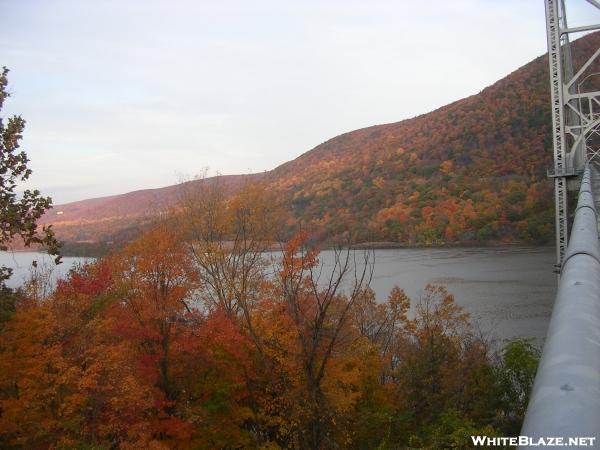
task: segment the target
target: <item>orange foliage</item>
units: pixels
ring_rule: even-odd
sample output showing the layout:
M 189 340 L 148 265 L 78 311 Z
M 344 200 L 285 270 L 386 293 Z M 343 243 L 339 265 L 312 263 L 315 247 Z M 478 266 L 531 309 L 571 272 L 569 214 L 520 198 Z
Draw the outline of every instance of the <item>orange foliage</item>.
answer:
M 331 280 L 324 284 L 318 282 L 319 254 L 303 231 L 286 243 L 272 276 L 262 276 L 260 294 L 246 312 L 235 314 L 206 300 L 191 253 L 170 222 L 164 222 L 116 255 L 72 271 L 47 301 L 22 300 L 13 316 L 0 330 L 0 444 L 6 447 L 33 448 L 203 449 L 226 448 L 377 448 L 389 440 L 408 447 L 411 437 L 440 418 L 440 411 L 451 409 L 470 421 L 489 424 L 496 413 L 496 387 L 485 343 L 472 336 L 467 315 L 444 288 L 427 286 L 410 317 L 411 301 L 400 288 L 393 288 L 386 302 L 378 302 L 367 284 L 369 262 L 346 292 L 341 292 L 345 275 L 354 276 L 350 253 L 337 252 Z

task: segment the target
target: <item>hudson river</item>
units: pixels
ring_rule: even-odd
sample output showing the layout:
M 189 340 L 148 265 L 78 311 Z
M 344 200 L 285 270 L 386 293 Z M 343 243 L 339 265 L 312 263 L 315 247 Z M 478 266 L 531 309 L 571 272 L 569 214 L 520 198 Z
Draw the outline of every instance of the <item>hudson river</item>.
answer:
M 463 306 L 485 334 L 490 332 L 501 339 L 517 336 L 544 338 L 556 290 L 556 276 L 552 273 L 554 260 L 554 249 L 549 247 L 508 247 L 421 249 L 401 249 L 379 250 L 375 252 L 375 268 L 371 285 L 380 300 L 385 299 L 394 285 L 402 287 L 412 299 L 416 300 L 421 290 L 429 283 L 443 285 L 454 295 L 457 303 Z M 15 272 L 8 284 L 13 287 L 22 284 L 27 275 L 32 260 L 46 261 L 47 266 L 54 268 L 54 277 L 64 276 L 73 265 L 85 261 L 85 258 L 64 257 L 61 265 L 55 267 L 47 255 L 31 252 L 0 253 L 0 264 L 13 268 Z M 325 251 L 320 255 L 326 272 L 333 259 L 333 252 Z

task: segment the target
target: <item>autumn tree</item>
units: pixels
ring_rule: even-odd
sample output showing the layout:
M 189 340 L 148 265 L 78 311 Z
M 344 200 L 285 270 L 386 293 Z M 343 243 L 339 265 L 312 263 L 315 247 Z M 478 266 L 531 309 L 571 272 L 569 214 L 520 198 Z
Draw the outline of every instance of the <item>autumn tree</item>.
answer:
M 372 289 L 366 289 L 361 292 L 352 308 L 353 322 L 358 328 L 359 332 L 377 346 L 382 359 L 381 376 L 381 381 L 385 382 L 392 374 L 398 362 L 393 351 L 398 340 L 403 335 L 413 329 L 413 323 L 408 320 L 408 312 L 410 308 L 410 300 L 403 290 L 395 286 L 390 292 L 386 302 L 378 302 Z
M 173 230 L 172 223 L 163 220 L 156 227 L 128 246 L 113 261 L 117 275 L 116 287 L 123 292 L 124 313 L 130 318 L 124 325 L 122 332 L 139 342 L 148 359 L 148 373 L 154 380 L 163 397 L 164 409 L 167 413 L 173 410 L 172 405 L 177 396 L 177 388 L 172 376 L 173 343 L 178 341 L 185 327 L 181 325 L 192 312 L 190 303 L 192 291 L 197 287 L 195 275 L 189 255 L 178 235 Z
M 243 323 L 259 347 L 261 343 L 253 329 L 251 314 L 254 306 L 260 297 L 269 261 L 265 260 L 266 252 L 273 247 L 278 238 L 284 216 L 283 209 L 262 183 L 245 184 L 234 194 L 227 191 L 218 178 L 200 180 L 188 185 L 180 201 L 179 226 L 183 231 L 188 250 L 192 256 L 202 288 L 199 292 L 203 302 L 210 309 L 221 309 L 231 317 L 241 316 Z
M 23 300 L 0 333 L 0 446 L 10 448 L 299 448 L 395 448 L 402 446 L 433 448 L 468 448 L 470 434 L 499 435 L 518 425 L 520 410 L 510 410 L 514 400 L 524 405 L 535 362 L 528 345 L 508 345 L 497 361 L 491 358 L 489 344 L 474 332 L 466 313 L 443 287 L 428 286 L 413 305 L 401 289 L 394 288 L 386 301 L 378 302 L 369 287 L 370 259 L 346 250 L 320 255 L 304 232 L 288 242 L 250 312 L 254 332 L 260 339 L 260 350 L 244 323 L 243 314 L 231 315 L 223 307 L 206 308 L 193 293 L 200 288 L 189 250 L 170 223 L 165 221 L 132 245 L 107 259 L 77 268 L 58 284 L 56 292 L 44 301 Z
M 500 351 L 501 360 L 497 368 L 501 392 L 500 400 L 502 407 L 500 422 L 507 434 L 518 433 L 525 415 L 541 354 L 540 350 L 532 339 L 516 338 L 506 343 Z
M 19 198 L 17 194 L 18 185 L 28 179 L 32 172 L 27 165 L 29 161 L 25 152 L 19 151 L 19 145 L 25 125 L 25 120 L 19 116 L 13 116 L 5 123 L 0 116 L 0 221 L 1 225 L 0 238 L 0 251 L 6 251 L 13 239 L 18 238 L 22 240 L 25 246 L 40 244 L 46 246 L 49 253 L 56 256 L 55 262 L 60 263 L 59 250 L 60 246 L 54 235 L 51 226 L 44 227 L 40 233 L 37 226 L 37 221 L 51 205 L 51 197 L 43 197 L 38 190 L 26 189 Z M 6 286 L 5 281 L 12 275 L 12 269 L 0 265 L 0 327 L 15 311 L 15 307 L 18 297 L 13 291 Z M 8 69 L 4 67 L 0 72 L 0 112 L 9 93 L 7 89 L 8 81 L 7 77 Z
M 113 334 L 120 337 L 121 343 L 134 343 L 133 356 L 138 373 L 137 381 L 142 383 L 153 398 L 151 406 L 144 411 L 147 421 L 147 439 L 169 447 L 184 442 L 197 448 L 211 448 L 231 445 L 238 446 L 247 444 L 252 440 L 242 426 L 247 414 L 241 404 L 244 397 L 244 372 L 239 366 L 249 367 L 248 356 L 251 345 L 247 337 L 223 310 L 206 309 L 197 301 L 196 293 L 201 287 L 192 253 L 176 226 L 178 222 L 168 215 L 146 234 L 113 257 L 112 262 L 115 269 L 115 287 L 120 294 L 120 302 L 112 307 Z
M 359 263 L 354 252 L 350 249 L 333 251 L 333 264 L 324 271 L 318 260 L 318 252 L 308 245 L 308 233 L 301 232 L 285 246 L 276 282 L 288 323 L 292 326 L 297 341 L 296 353 L 289 356 L 297 359 L 301 393 L 296 403 L 300 413 L 296 419 L 303 430 L 298 436 L 300 448 L 316 448 L 335 446 L 335 421 L 340 419 L 342 411 L 357 399 L 353 394 L 352 381 L 345 385 L 338 381 L 349 376 L 347 370 L 358 370 L 356 362 L 350 362 L 362 346 L 355 340 L 359 336 L 351 322 L 352 307 L 370 283 L 373 268 L 370 253 L 361 253 L 362 259 Z M 349 404 L 339 403 L 340 397 L 345 397 Z M 335 392 L 334 386 L 340 388 L 341 392 Z
M 85 380 L 90 333 L 89 329 L 110 282 L 110 272 L 104 263 L 92 266 L 84 266 L 70 273 L 68 280 L 59 281 L 57 291 L 52 297 L 41 299 L 25 298 L 20 301 L 13 316 L 0 334 L 0 366 L 4 375 L 0 387 L 0 442 L 9 445 L 20 445 L 24 448 L 32 448 L 52 442 L 63 445 L 68 445 L 77 442 L 84 430 L 75 429 L 72 424 L 83 424 L 91 399 L 82 394 L 81 387 L 85 385 Z
M 360 395 L 354 409 L 351 426 L 352 442 L 351 448 L 388 448 L 387 445 L 393 445 L 396 439 L 391 426 L 397 411 L 397 406 L 393 400 L 394 394 L 393 374 L 398 362 L 396 350 L 396 344 L 401 336 L 407 333 L 410 298 L 400 289 L 394 286 L 386 301 L 377 300 L 374 291 L 369 288 L 365 289 L 356 300 L 352 308 L 352 323 L 363 338 L 371 344 L 376 356 L 369 364 L 376 370 L 362 378 L 360 386 Z
M 491 349 L 489 342 L 474 332 L 467 313 L 455 303 L 453 296 L 444 287 L 427 285 L 416 304 L 414 318 L 408 320 L 405 333 L 400 334 L 395 344 L 393 357 L 397 362 L 393 375 L 398 407 L 411 413 L 396 423 L 397 431 L 406 435 L 427 436 L 429 428 L 448 418 L 441 414 L 450 410 L 473 426 L 481 426 L 492 422 L 498 409 L 498 387 L 491 361 Z
M 51 295 L 30 288 L 30 298 L 18 303 L 0 333 L 0 448 L 200 448 L 392 449 L 405 446 L 427 448 L 468 448 L 470 434 L 512 433 L 520 421 L 537 361 L 529 344 L 509 344 L 495 360 L 489 342 L 474 331 L 468 315 L 443 286 L 427 286 L 415 302 L 396 286 L 385 300 L 377 299 L 369 284 L 373 268 L 373 254 L 345 248 L 320 253 L 309 233 L 301 231 L 266 259 L 281 216 L 276 204 L 262 186 L 246 186 L 237 194 L 212 188 L 190 197 L 171 215 L 166 215 L 144 236 L 111 256 L 72 270 Z M 452 217 L 455 205 L 446 203 L 443 210 Z
M 3 375 L 0 381 L 0 447 L 19 446 L 23 448 L 35 448 L 65 431 L 63 421 L 65 404 L 72 393 L 72 378 L 66 376 L 64 360 L 62 356 L 60 343 L 54 335 L 51 308 L 32 303 L 27 305 L 22 304 L 0 334 L 0 366 Z
M 18 152 L 26 120 L 19 116 L 13 116 L 5 123 L 0 117 L 0 215 L 1 219 L 0 250 L 7 250 L 9 245 L 13 238 L 17 237 L 21 238 L 26 246 L 34 244 L 41 244 L 46 246 L 50 254 L 58 255 L 59 245 L 50 226 L 44 227 L 40 233 L 36 222 L 52 204 L 50 197 L 42 197 L 39 191 L 26 189 L 20 198 L 17 197 L 17 191 L 18 183 L 25 182 L 30 176 L 32 172 L 27 166 L 29 159 L 24 151 Z M 4 67 L 0 73 L 0 112 L 9 93 L 6 89 L 8 82 L 7 75 L 9 70 Z M 0 267 L 0 284 L 11 276 L 11 270 L 5 267 Z M 61 259 L 57 255 L 56 262 Z

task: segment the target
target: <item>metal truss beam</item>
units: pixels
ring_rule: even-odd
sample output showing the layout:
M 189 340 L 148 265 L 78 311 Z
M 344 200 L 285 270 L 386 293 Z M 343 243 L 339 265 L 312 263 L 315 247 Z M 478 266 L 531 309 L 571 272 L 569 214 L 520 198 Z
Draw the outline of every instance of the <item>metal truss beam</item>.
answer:
M 557 267 L 561 266 L 566 247 L 568 230 L 566 217 L 567 203 L 566 177 L 560 175 L 566 172 L 564 141 L 563 98 L 563 82 L 561 46 L 560 37 L 558 4 L 557 0 L 546 0 L 545 4 L 549 60 L 551 94 L 552 112 L 552 124 L 554 151 L 554 172 L 557 176 L 555 178 L 556 239 L 557 255 Z
M 571 79 L 567 84 L 567 88 L 571 88 L 575 81 L 577 81 L 589 67 L 595 60 L 600 54 L 600 49 L 597 49 L 595 53 L 585 62 L 580 69 Z
M 599 9 L 600 9 L 600 3 L 595 0 L 586 0 L 586 1 L 594 6 Z
M 571 28 L 561 29 L 561 34 L 574 33 L 587 31 L 591 31 L 595 30 L 600 29 L 600 25 L 586 25 L 588 26 L 575 27 Z

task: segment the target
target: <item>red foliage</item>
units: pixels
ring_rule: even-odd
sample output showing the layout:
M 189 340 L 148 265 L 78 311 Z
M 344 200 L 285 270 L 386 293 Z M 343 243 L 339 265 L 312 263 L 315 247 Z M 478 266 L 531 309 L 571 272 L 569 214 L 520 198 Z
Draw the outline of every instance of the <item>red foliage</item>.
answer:
M 112 282 L 112 270 L 108 261 L 102 260 L 94 264 L 86 264 L 77 269 L 72 270 L 69 274 L 66 279 L 61 279 L 57 281 L 56 295 L 65 297 L 77 294 L 81 294 L 92 297 L 106 290 Z

